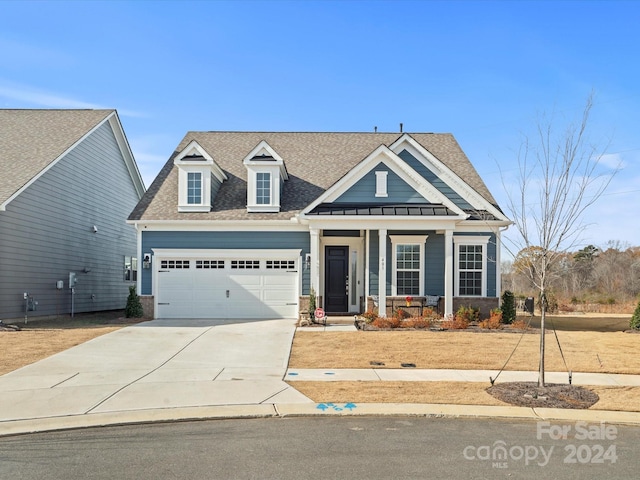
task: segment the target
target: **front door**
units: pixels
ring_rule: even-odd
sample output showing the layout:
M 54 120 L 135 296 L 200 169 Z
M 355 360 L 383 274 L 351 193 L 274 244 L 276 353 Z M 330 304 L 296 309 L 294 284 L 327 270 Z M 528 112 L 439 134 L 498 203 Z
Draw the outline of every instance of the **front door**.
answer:
M 348 262 L 349 246 L 325 246 L 325 311 L 329 313 L 345 313 L 349 311 L 348 302 L 348 280 L 349 266 Z

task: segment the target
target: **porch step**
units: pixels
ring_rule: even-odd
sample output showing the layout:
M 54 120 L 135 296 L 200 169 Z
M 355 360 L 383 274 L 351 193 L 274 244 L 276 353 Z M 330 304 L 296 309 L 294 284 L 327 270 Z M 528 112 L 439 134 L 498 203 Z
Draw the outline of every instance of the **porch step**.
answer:
M 336 316 L 327 315 L 327 325 L 353 325 L 354 323 L 354 315 Z

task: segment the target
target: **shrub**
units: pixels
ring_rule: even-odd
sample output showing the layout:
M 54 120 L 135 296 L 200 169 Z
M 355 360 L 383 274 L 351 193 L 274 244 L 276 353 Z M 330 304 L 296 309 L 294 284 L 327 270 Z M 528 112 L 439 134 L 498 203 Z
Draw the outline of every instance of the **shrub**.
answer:
M 424 317 L 412 317 L 403 321 L 402 327 L 407 328 L 429 328 L 431 325 L 431 319 Z
M 363 317 L 366 321 L 367 323 L 371 323 L 372 322 L 378 318 L 378 314 L 373 310 L 368 310 L 359 316 Z
M 313 286 L 311 286 L 309 292 L 309 309 L 308 307 L 310 317 L 313 319 L 316 308 L 316 292 Z
M 401 326 L 401 320 L 396 317 L 378 317 L 372 321 L 372 325 L 377 328 L 385 329 L 386 328 L 390 328 L 394 329 Z
M 467 321 L 467 323 L 474 322 L 478 320 L 479 316 L 479 309 L 469 306 L 460 306 L 455 314 L 455 317 L 459 317 Z
M 638 330 L 640 330 L 640 301 L 639 301 L 630 321 L 630 328 Z
M 125 309 L 125 316 L 128 318 L 140 318 L 144 316 L 143 308 L 140 301 L 139 297 L 136 293 L 136 286 L 129 286 L 129 293 Z
M 394 315 L 393 316 L 398 319 L 401 320 L 408 318 L 411 316 L 407 311 L 401 308 L 399 308 L 394 311 Z
M 511 325 L 514 329 L 525 330 L 529 329 L 528 328 L 528 323 L 521 319 L 517 319 L 519 320 L 514 321 Z
M 464 317 L 459 316 L 456 314 L 452 319 L 446 320 L 441 323 L 442 328 L 447 329 L 466 329 L 469 325 L 469 321 Z
M 501 328 L 501 316 L 495 315 L 492 314 L 491 318 L 483 320 L 484 321 L 479 322 L 478 326 L 481 328 L 486 329 L 497 329 Z
M 502 296 L 502 303 L 501 307 L 502 313 L 502 319 L 503 323 L 509 324 L 514 322 L 516 318 L 516 311 L 515 300 L 513 292 L 506 290 Z

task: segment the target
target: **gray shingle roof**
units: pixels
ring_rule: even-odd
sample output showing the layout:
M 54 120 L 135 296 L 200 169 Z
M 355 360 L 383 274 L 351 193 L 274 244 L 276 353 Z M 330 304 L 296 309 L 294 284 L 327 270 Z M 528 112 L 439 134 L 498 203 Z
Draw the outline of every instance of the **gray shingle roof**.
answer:
M 115 110 L 20 110 L 0 109 L 0 204 L 3 203 L 38 174 L 87 133 L 111 114 Z
M 382 144 L 389 146 L 403 134 L 397 133 L 319 133 L 297 132 L 188 132 L 130 216 L 129 220 L 278 220 L 289 219 L 306 207 Z M 229 179 L 223 183 L 218 192 L 211 212 L 178 212 L 178 173 L 172 159 L 193 140 L 198 142 L 224 171 Z M 247 171 L 242 161 L 264 139 L 284 160 L 289 177 L 284 185 L 280 213 L 250 213 L 246 212 L 247 190 Z M 408 134 L 450 168 L 491 204 L 497 204 L 488 189 L 451 134 L 413 133 Z

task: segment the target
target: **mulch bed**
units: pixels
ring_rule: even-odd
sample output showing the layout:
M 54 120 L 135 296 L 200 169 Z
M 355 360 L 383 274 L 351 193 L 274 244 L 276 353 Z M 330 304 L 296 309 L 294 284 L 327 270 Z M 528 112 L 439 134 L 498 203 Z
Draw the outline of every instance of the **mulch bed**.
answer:
M 578 386 L 566 384 L 548 384 L 544 387 L 538 387 L 537 382 L 509 382 L 496 384 L 485 390 L 494 397 L 504 402 L 512 405 L 528 407 L 547 408 L 587 409 L 596 403 L 599 399 L 598 395 L 589 389 Z

